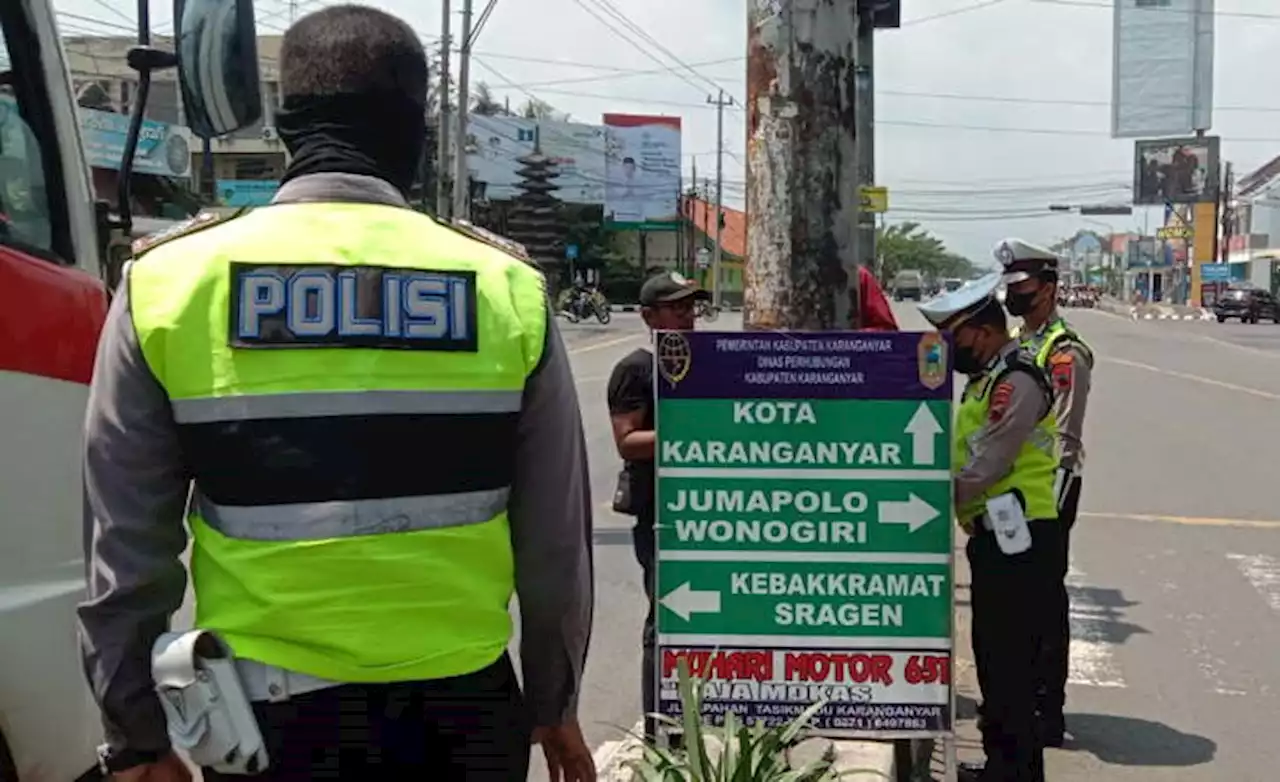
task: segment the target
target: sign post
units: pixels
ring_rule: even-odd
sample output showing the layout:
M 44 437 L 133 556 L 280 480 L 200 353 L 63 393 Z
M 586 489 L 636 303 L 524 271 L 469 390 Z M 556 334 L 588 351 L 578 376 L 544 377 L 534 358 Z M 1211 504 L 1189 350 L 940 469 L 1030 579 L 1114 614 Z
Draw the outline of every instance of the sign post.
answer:
M 948 344 L 936 333 L 661 332 L 656 342 L 658 617 L 661 713 L 680 713 L 676 683 L 680 659 L 704 682 L 704 717 L 715 724 L 730 710 L 749 722 L 784 724 L 816 701 L 829 701 L 811 724 L 824 735 L 879 738 L 948 737 L 952 735 L 953 535 L 950 470 L 951 378 Z

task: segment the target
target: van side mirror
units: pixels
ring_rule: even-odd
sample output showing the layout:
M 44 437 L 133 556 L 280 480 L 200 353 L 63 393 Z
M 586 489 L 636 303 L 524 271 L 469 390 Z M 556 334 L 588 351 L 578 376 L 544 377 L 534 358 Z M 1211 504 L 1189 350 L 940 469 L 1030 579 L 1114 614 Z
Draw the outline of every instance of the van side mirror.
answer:
M 175 48 L 183 102 L 188 125 L 196 136 L 205 139 L 222 136 L 252 125 L 262 117 L 262 103 L 253 6 L 253 0 L 174 0 L 174 18 L 177 22 Z

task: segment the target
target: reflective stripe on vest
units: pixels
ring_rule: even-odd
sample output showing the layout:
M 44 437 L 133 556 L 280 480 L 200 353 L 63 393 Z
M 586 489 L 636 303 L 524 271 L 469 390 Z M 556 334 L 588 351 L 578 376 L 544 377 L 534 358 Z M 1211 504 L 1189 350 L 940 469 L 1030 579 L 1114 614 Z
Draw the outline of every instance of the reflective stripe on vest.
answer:
M 505 512 L 510 489 L 500 488 L 480 491 L 437 495 L 351 501 L 333 501 L 260 506 L 232 506 L 213 503 L 198 492 L 195 497 L 196 509 L 204 522 L 224 536 L 244 540 L 275 541 L 297 541 L 320 540 L 444 528 L 484 523 Z
M 980 496 L 957 509 L 957 520 L 966 531 L 972 531 L 974 520 L 985 512 L 985 504 L 991 498 L 1014 491 L 1021 495 L 1025 504 L 1024 511 L 1027 519 L 1051 519 L 1057 517 L 1057 505 L 1053 487 L 1059 461 L 1055 449 L 1057 427 L 1054 412 L 1050 409 L 1021 448 L 1010 471 Z M 970 443 L 987 424 L 991 392 L 996 384 L 1010 371 L 1025 371 L 1009 369 L 1008 360 L 1000 362 L 982 378 L 974 381 L 966 388 L 957 411 L 953 448 L 953 465 L 959 471 L 971 459 Z
M 132 316 L 144 357 L 170 398 L 186 465 L 194 476 L 192 576 L 197 598 L 197 626 L 219 631 L 239 657 L 334 681 L 375 682 L 451 677 L 481 669 L 503 654 L 511 635 L 508 603 L 514 588 L 514 565 L 506 514 L 524 383 L 540 361 L 547 327 L 545 295 L 538 271 L 510 256 L 456 234 L 409 210 L 368 204 L 301 204 L 268 207 L 220 226 L 160 246 L 134 263 L 129 279 Z M 268 266 L 302 258 L 322 268 L 394 261 L 394 273 L 475 274 L 474 349 L 393 349 L 344 345 L 232 347 L 231 263 Z

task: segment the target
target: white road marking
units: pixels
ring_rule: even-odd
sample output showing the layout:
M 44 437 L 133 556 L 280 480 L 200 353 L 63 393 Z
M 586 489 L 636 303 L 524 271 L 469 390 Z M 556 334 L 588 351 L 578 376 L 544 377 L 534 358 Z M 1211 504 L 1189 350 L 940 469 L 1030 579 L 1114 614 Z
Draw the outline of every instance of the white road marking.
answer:
M 1091 602 L 1081 590 L 1072 594 L 1070 616 L 1071 638 L 1070 646 L 1069 683 L 1078 686 L 1105 688 L 1124 688 L 1126 684 L 1112 653 L 1113 645 L 1106 640 L 1103 628 L 1108 619 L 1108 609 Z M 1085 575 L 1071 562 L 1067 577 L 1068 587 L 1086 587 Z
M 1145 370 L 1151 372 L 1246 394 L 1273 401 L 1280 400 L 1280 394 L 1230 383 L 1194 374 L 1171 370 L 1140 362 L 1119 358 L 1103 356 L 1100 360 L 1104 363 L 1112 364 Z
M 1259 593 L 1273 610 L 1280 613 L 1280 560 L 1264 555 L 1229 554 L 1228 559 L 1232 560 L 1244 576 Z
M 647 336 L 647 332 L 641 332 L 617 338 L 601 341 L 593 341 L 583 345 L 569 348 L 566 352 L 570 355 L 576 355 L 609 347 L 633 341 Z

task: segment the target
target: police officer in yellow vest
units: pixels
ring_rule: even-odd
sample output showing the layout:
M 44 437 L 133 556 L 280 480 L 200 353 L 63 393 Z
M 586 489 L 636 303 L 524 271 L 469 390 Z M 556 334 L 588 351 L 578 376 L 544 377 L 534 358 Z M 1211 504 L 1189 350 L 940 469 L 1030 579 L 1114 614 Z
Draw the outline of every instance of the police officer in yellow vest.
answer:
M 226 221 L 204 220 L 139 250 L 113 303 L 100 344 L 86 424 L 85 486 L 89 593 L 79 613 L 86 671 L 105 718 L 105 769 L 126 780 L 190 779 L 174 756 L 150 666 L 152 646 L 184 599 L 184 508 L 193 539 L 190 570 L 196 603 L 195 623 L 227 643 L 268 752 L 262 780 L 518 780 L 526 777 L 531 740 L 541 742 L 549 765 L 571 781 L 595 779 L 576 716 L 592 610 L 590 495 L 581 420 L 566 353 L 548 309 L 543 278 L 533 266 L 408 208 L 406 198 L 423 145 L 428 62 L 411 27 L 374 8 L 338 5 L 303 18 L 286 32 L 279 57 L 283 106 L 275 121 L 293 158 L 273 204 Z M 508 657 L 513 592 L 520 597 L 523 695 Z M 239 778 L 205 769 L 206 781 Z
M 1068 569 L 1070 534 L 1076 520 L 1082 484 L 1084 453 L 1082 436 L 1094 360 L 1091 348 L 1062 317 L 1057 309 L 1058 257 L 1053 252 L 1012 237 L 997 244 L 994 254 L 1004 267 L 1004 282 L 1007 287 L 1005 306 L 1011 315 L 1024 319 L 1018 338 L 1050 379 L 1054 397 L 1054 411 L 1058 425 L 1059 474 L 1055 485 L 1059 503 L 1060 532 L 1064 537 L 1051 631 L 1042 650 L 1037 678 L 1038 712 L 1042 737 L 1047 746 L 1063 746 L 1065 734 L 1064 706 L 1069 663 L 1069 596 L 1064 582 Z
M 972 642 L 983 699 L 980 724 L 987 764 L 961 766 L 961 778 L 991 782 L 1043 782 L 1043 749 L 1034 732 L 1034 668 L 1047 602 L 1051 599 L 1061 538 L 1055 532 L 1057 508 L 1052 487 L 1058 464 L 1054 441 L 1056 429 L 1048 383 L 1031 356 L 1009 335 L 1005 314 L 994 295 L 1001 276 L 996 273 L 919 306 L 930 323 L 953 336 L 954 370 L 969 377 L 956 417 L 953 442 L 954 499 L 958 521 L 969 537 L 966 548 L 971 571 Z

